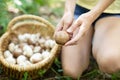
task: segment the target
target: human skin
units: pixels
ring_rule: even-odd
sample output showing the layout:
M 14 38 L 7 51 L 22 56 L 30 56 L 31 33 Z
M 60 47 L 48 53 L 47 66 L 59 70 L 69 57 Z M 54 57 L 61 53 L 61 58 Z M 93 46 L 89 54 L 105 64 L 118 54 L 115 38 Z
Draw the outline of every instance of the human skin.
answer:
M 119 51 L 120 45 L 119 36 L 118 34 L 120 34 L 120 27 L 119 29 L 120 23 L 119 24 L 120 18 L 116 17 L 115 16 L 102 18 L 97 21 L 94 27 L 95 28 L 95 32 L 93 31 L 92 22 L 94 22 L 97 17 L 111 4 L 116 0 L 99 0 L 98 4 L 92 9 L 90 11 L 79 16 L 77 20 L 74 21 L 73 19 L 73 15 L 75 7 L 75 0 L 66 0 L 65 11 L 65 12 L 61 20 L 57 26 L 56 32 L 60 30 L 65 30 L 69 33 L 74 35 L 73 36 L 70 41 L 69 41 L 63 46 L 61 56 L 62 62 L 62 66 L 64 73 L 64 75 L 67 75 L 72 77 L 75 79 L 81 75 L 84 70 L 86 70 L 89 64 L 89 58 L 91 50 L 92 48 L 93 55 L 96 60 L 101 71 L 108 73 L 116 72 L 116 71 L 120 70 L 120 61 L 119 63 L 120 57 L 120 49 Z M 92 39 L 93 38 L 93 48 L 91 47 Z M 101 41 L 105 42 L 103 43 L 105 44 L 101 44 Z M 110 42 L 112 42 L 112 46 L 110 46 Z M 112 28 L 114 25 L 114 29 Z M 94 36 L 94 38 L 92 37 Z M 117 33 L 116 32 L 117 30 Z M 113 36 L 110 36 L 111 35 Z M 109 62 L 110 61 L 112 62 Z
M 100 70 L 103 72 L 108 73 L 112 73 L 120 71 L 120 35 L 119 37 L 120 31 L 120 17 L 112 16 L 111 17 L 107 17 L 103 18 L 98 21 L 97 22 L 95 26 L 95 30 L 93 40 L 93 46 L 92 51 L 93 55 L 97 62 Z
M 79 32 L 77 33 L 75 37 L 74 37 L 64 45 L 68 45 L 76 43 L 87 31 L 91 25 L 96 19 L 97 18 L 98 18 L 101 13 L 112 3 L 116 0 L 99 0 L 98 4 L 92 9 L 90 11 L 79 16 L 77 20 L 73 23 L 72 24 L 67 30 L 67 32 L 72 33 L 73 33 L 76 28 L 79 27 L 80 27 Z

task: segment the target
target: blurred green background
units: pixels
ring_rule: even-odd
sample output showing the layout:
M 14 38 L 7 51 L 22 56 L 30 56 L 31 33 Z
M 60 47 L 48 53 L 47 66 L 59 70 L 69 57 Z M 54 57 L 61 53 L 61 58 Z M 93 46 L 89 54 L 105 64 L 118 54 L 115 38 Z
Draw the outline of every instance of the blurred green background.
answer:
M 60 19 L 63 13 L 64 4 L 64 0 L 0 0 L 0 35 L 1 35 L 5 32 L 7 25 L 10 20 L 16 16 L 23 14 L 32 14 L 40 16 L 46 19 L 52 23 L 54 25 L 56 25 Z

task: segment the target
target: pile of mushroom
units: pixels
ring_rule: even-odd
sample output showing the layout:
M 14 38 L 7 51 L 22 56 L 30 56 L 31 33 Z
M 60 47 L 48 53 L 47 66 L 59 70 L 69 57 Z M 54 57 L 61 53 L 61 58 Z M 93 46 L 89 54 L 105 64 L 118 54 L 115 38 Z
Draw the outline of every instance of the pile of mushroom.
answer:
M 39 34 L 41 33 L 32 34 L 26 33 L 25 34 L 21 34 L 16 37 L 12 38 L 10 42 L 6 51 L 4 51 L 4 57 L 7 62 L 11 64 L 16 64 L 21 66 L 25 66 L 34 64 L 39 62 L 50 56 L 50 52 L 54 45 L 55 45 L 55 41 L 52 39 L 49 38 L 51 37 L 43 37 Z

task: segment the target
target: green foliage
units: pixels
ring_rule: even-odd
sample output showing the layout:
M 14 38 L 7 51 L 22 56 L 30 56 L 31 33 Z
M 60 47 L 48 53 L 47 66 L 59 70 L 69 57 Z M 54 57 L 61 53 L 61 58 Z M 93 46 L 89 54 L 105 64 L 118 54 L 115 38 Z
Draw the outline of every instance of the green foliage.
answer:
M 0 34 L 1 36 L 2 32 L 3 34 L 6 29 L 6 27 L 9 21 L 9 17 L 7 9 L 7 4 L 5 3 L 9 1 L 7 0 L 0 0 L 0 28 L 1 26 L 0 30 Z
M 25 72 L 23 76 L 23 79 L 21 80 L 27 80 L 28 78 L 28 72 Z
M 34 1 L 40 5 L 40 6 L 49 5 L 49 1 L 51 0 L 36 0 Z
M 56 4 L 64 1 L 62 0 L 33 0 L 41 6 L 49 6 L 49 7 L 53 5 L 56 5 L 52 3 L 56 3 Z
M 111 80 L 119 80 L 120 78 L 120 72 L 118 72 L 111 75 Z
M 53 0 L 28 0 L 30 1 L 26 0 L 20 0 L 22 4 L 22 5 L 15 4 L 16 7 L 24 14 L 32 14 L 39 15 L 39 8 L 43 6 L 47 6 L 50 7 L 54 5 L 52 4 L 56 2 L 57 3 L 61 2 L 60 1 L 60 0 L 59 1 Z M 53 11 L 54 13 L 54 10 L 57 15 L 61 13 L 62 12 L 64 11 L 61 11 L 61 8 L 54 8 Z M 15 0 L 13 0 L 13 1 L 14 1 Z M 50 9 L 50 8 L 49 7 L 49 9 Z
M 39 71 L 38 73 L 42 78 L 45 73 L 47 71 L 44 69 L 40 70 Z
M 39 11 L 39 7 L 38 3 L 32 0 L 28 1 L 29 0 L 20 0 L 22 4 L 22 5 L 15 4 L 15 5 L 22 13 L 23 14 L 31 14 L 38 15 L 39 13 L 38 9 Z M 41 1 L 42 0 L 40 0 L 40 1 Z
M 89 79 L 94 79 L 97 75 L 101 75 L 100 74 L 99 70 L 95 69 L 91 71 L 82 76 L 83 77 L 89 77 Z
M 58 68 L 61 68 L 61 63 L 59 59 L 57 58 L 56 57 L 54 62 L 55 64 Z
M 63 7 L 58 5 L 60 5 L 60 3 L 64 2 L 61 0 L 56 1 L 58 0 L 19 0 L 21 3 L 21 5 L 17 4 L 18 3 L 14 2 L 18 0 L 0 0 L 0 30 L 0 34 L 3 34 L 6 30 L 7 25 L 10 20 L 17 15 L 26 14 L 30 14 L 42 16 L 47 16 L 47 18 L 44 18 L 50 21 L 51 22 L 56 25 L 57 22 L 55 22 L 57 18 L 62 16 L 63 12 Z M 19 10 L 19 13 L 13 13 L 12 11 L 12 13 L 8 11 L 9 6 L 11 6 Z M 41 14 L 45 12 L 40 11 L 41 8 L 44 8 L 44 6 L 47 6 L 47 9 L 46 7 L 44 11 L 48 14 Z M 2 26 L 3 29 L 1 29 Z
M 58 80 L 73 80 L 71 77 L 67 76 L 56 76 L 55 79 Z

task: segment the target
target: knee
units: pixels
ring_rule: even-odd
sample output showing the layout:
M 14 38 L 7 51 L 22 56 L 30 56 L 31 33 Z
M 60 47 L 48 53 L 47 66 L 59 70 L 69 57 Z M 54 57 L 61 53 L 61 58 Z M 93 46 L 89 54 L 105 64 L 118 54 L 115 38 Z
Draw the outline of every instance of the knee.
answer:
M 76 80 L 77 79 L 81 76 L 83 71 L 78 70 L 80 71 L 74 69 L 70 67 L 66 68 L 63 68 L 63 74 L 64 76 L 68 76 Z
M 116 72 L 120 70 L 120 64 L 119 59 L 120 61 L 120 57 L 117 56 L 119 55 L 114 55 L 108 54 L 110 55 L 98 57 L 97 62 L 99 66 L 99 69 L 103 72 L 108 73 L 112 73 Z M 105 54 L 106 54 L 106 53 L 105 52 Z

